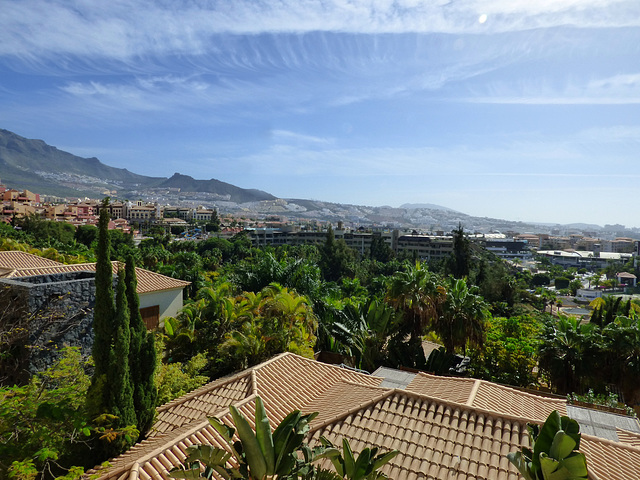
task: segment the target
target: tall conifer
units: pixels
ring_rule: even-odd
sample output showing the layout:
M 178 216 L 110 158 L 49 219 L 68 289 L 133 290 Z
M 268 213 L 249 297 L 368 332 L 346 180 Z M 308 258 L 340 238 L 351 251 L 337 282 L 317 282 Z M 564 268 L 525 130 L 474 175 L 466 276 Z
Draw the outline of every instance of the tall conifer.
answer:
M 108 196 L 102 203 L 98 227 L 98 238 L 96 251 L 95 300 L 93 324 L 94 341 L 91 349 L 95 367 L 90 387 L 87 393 L 87 410 L 92 418 L 107 412 L 109 403 L 107 379 L 114 336 L 113 322 L 115 315 L 115 310 L 113 298 L 113 273 L 110 258 L 110 240 L 108 228 L 109 218 L 108 206 L 109 202 Z
M 116 315 L 113 327 L 115 331 L 114 344 L 109 356 L 110 362 L 107 378 L 108 394 L 109 398 L 108 411 L 119 418 L 118 425 L 122 427 L 137 424 L 133 398 L 133 388 L 131 380 L 129 365 L 130 327 L 129 311 L 126 293 L 125 272 L 120 270 L 118 276 L 118 283 L 116 301 Z
M 113 320 L 115 315 L 113 289 L 113 272 L 110 257 L 110 240 L 108 228 L 109 218 L 108 206 L 109 202 L 108 196 L 103 202 L 100 214 L 98 228 L 97 256 L 95 282 L 95 301 L 93 325 L 94 329 L 94 340 L 92 353 L 95 365 L 95 373 L 94 378 L 106 374 L 109 364 L 109 355 L 113 342 Z
M 157 396 L 157 389 L 155 383 L 155 370 L 157 361 L 154 336 L 148 332 L 140 314 L 139 305 L 139 299 L 137 293 L 137 278 L 133 256 L 128 256 L 125 273 L 127 298 L 130 315 L 130 327 L 131 337 L 129 357 L 130 374 L 134 392 L 134 403 L 136 412 L 137 424 L 142 439 L 151 427 L 155 416 L 155 404 Z

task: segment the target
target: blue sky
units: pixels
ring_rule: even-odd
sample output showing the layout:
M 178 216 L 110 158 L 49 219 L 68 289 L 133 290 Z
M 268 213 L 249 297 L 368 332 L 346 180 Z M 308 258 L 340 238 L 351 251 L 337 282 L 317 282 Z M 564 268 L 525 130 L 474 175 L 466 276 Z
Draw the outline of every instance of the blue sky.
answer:
M 640 189 L 640 0 L 253 0 L 107 0 L 2 0 L 0 11 L 0 126 L 29 138 L 37 138 L 80 156 L 96 156 L 107 164 L 150 176 L 171 176 L 175 171 L 201 179 L 214 178 L 247 188 L 258 188 L 284 198 L 308 198 L 354 204 L 399 206 L 404 203 L 435 203 L 474 215 L 525 221 L 611 223 L 640 226 L 635 206 Z

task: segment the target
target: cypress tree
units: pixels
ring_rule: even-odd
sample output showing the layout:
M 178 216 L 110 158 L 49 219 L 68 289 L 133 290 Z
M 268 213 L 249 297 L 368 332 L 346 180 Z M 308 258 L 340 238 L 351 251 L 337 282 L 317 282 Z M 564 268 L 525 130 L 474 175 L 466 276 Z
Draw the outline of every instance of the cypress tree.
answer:
M 109 398 L 108 412 L 118 417 L 118 426 L 123 427 L 136 424 L 136 416 L 133 398 L 133 388 L 130 375 L 129 366 L 130 326 L 130 316 L 126 294 L 125 273 L 120 269 L 118 276 L 118 283 L 116 301 L 116 315 L 113 327 L 115 331 L 114 344 L 109 356 L 110 363 L 107 375 L 108 394 Z
M 463 227 L 460 223 L 457 229 L 453 229 L 453 252 L 450 261 L 450 273 L 457 279 L 465 278 L 469 276 L 471 265 L 471 252 L 469 239 L 465 236 Z
M 110 367 L 110 358 L 114 337 L 113 321 L 115 316 L 115 311 L 113 295 L 113 273 L 110 258 L 110 239 L 108 230 L 109 218 L 108 208 L 109 201 L 108 197 L 103 200 L 98 225 L 98 238 L 96 251 L 95 300 L 93 324 L 94 339 L 92 349 L 92 354 L 94 362 L 94 372 L 90 387 L 87 393 L 87 410 L 92 418 L 108 411 L 109 400 L 108 396 L 107 373 Z
M 107 207 L 109 203 L 109 198 L 104 199 L 100 213 L 98 228 L 97 256 L 95 282 L 96 289 L 93 325 L 94 333 L 94 340 L 92 352 L 95 365 L 95 377 L 99 377 L 107 372 L 109 364 L 109 355 L 113 342 L 113 328 L 112 323 L 115 315 L 113 289 L 113 272 L 110 257 L 110 240 L 108 228 L 109 220 L 109 215 Z
M 139 305 L 139 299 L 137 293 L 137 279 L 133 255 L 127 258 L 125 273 L 126 293 L 130 315 L 130 326 L 131 338 L 129 356 L 129 365 L 132 385 L 134 390 L 134 402 L 137 424 L 142 439 L 151 427 L 155 416 L 155 404 L 157 397 L 157 389 L 155 383 L 155 372 L 157 359 L 154 336 L 148 332 L 140 314 Z

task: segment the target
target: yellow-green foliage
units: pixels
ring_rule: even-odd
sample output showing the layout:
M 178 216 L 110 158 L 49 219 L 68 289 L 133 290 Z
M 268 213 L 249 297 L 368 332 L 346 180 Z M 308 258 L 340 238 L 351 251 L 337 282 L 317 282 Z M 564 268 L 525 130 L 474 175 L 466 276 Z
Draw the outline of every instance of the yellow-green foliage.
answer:
M 158 389 L 157 404 L 159 406 L 187 393 L 201 386 L 208 381 L 208 377 L 198 374 L 207 364 L 206 354 L 200 352 L 184 364 L 178 362 L 169 364 L 159 363 L 156 373 L 155 381 Z
M 486 337 L 483 349 L 477 349 L 472 352 L 472 375 L 489 380 L 513 385 L 528 386 L 536 382 L 536 377 L 533 371 L 537 362 L 537 338 L 541 328 L 537 320 L 530 316 L 517 316 L 509 318 L 499 317 L 489 319 L 486 323 Z

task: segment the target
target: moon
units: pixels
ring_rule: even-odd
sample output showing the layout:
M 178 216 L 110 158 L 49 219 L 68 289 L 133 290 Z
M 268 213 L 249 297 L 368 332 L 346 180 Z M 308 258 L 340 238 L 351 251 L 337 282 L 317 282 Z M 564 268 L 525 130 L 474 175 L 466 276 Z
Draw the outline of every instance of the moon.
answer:
M 481 14 L 478 19 L 478 21 L 480 24 L 484 24 L 487 20 L 487 15 L 485 14 Z

